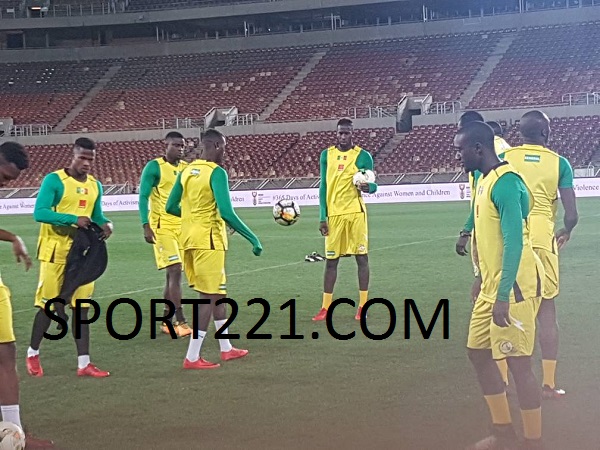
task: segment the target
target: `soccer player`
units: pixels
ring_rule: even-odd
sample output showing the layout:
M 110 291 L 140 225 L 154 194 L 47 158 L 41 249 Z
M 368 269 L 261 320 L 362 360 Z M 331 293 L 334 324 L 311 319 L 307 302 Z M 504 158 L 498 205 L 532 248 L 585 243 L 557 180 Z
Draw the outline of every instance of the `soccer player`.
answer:
M 170 132 L 165 136 L 166 150 L 164 156 L 149 161 L 143 169 L 141 177 L 139 199 L 139 209 L 145 241 L 153 245 L 157 269 L 166 271 L 166 281 L 163 294 L 164 298 L 172 302 L 175 307 L 175 324 L 171 323 L 170 319 L 165 319 L 161 327 L 162 333 L 169 334 L 171 328 L 178 337 L 188 336 L 192 332 L 186 321 L 181 303 L 182 295 L 181 281 L 182 261 L 180 246 L 181 219 L 166 212 L 165 208 L 167 200 L 177 176 L 188 163 L 182 160 L 185 142 L 183 136 L 178 132 Z M 169 316 L 170 309 L 165 306 L 164 317 Z
M 475 228 L 477 233 L 478 263 L 482 280 L 481 289 L 472 311 L 467 344 L 469 357 L 474 367 L 492 418 L 493 428 L 492 435 L 474 445 L 471 449 L 506 449 L 515 447 L 517 438 L 512 423 L 504 382 L 494 360 L 506 359 L 515 382 L 523 424 L 525 449 L 541 449 L 541 389 L 531 368 L 531 356 L 534 349 L 536 317 L 541 300 L 544 269 L 530 242 L 528 217 L 533 206 L 533 197 L 522 178 L 509 163 L 500 160 L 495 152 L 493 130 L 483 122 L 472 122 L 460 129 L 454 140 L 454 146 L 459 153 L 466 171 L 481 171 L 474 202 Z
M 324 278 L 324 289 L 321 309 L 312 320 L 321 321 L 326 319 L 327 311 L 332 302 L 333 292 L 337 276 L 337 267 L 341 256 L 354 255 L 358 266 L 359 294 L 359 305 L 355 318 L 359 320 L 364 305 L 368 300 L 369 271 L 367 210 L 361 192 L 374 193 L 377 189 L 377 183 L 363 183 L 358 186 L 353 185 L 353 177 L 359 169 L 373 170 L 373 160 L 369 152 L 354 144 L 352 139 L 353 123 L 349 118 L 343 118 L 337 122 L 337 144 L 322 151 L 320 158 L 320 223 L 319 230 L 325 238 L 326 264 Z
M 13 323 L 11 299 L 9 290 L 0 277 L 0 409 L 3 421 L 14 423 L 22 429 L 19 402 L 19 381 L 16 369 L 16 340 L 13 329 Z M 7 182 L 18 178 L 21 172 L 29 167 L 28 155 L 22 145 L 15 142 L 5 142 L 0 147 L 0 187 L 4 186 Z M 31 268 L 32 262 L 24 243 L 20 237 L 6 230 L 0 230 L 0 240 L 12 243 L 12 249 L 18 263 L 24 262 L 26 272 Z M 33 449 L 54 448 L 52 441 L 40 440 L 26 434 L 26 450 Z
M 543 383 L 542 396 L 549 399 L 562 397 L 565 391 L 556 387 L 555 380 L 556 363 L 558 351 L 559 337 L 555 303 L 555 299 L 559 292 L 559 250 L 570 238 L 572 231 L 578 223 L 578 214 L 573 182 L 573 171 L 568 161 L 547 147 L 550 134 L 550 120 L 547 115 L 540 111 L 531 111 L 522 116 L 520 123 L 520 129 L 523 145 L 508 150 L 500 156 L 508 162 L 522 174 L 535 199 L 535 204 L 530 216 L 532 246 L 544 265 L 546 277 L 544 281 L 543 298 L 538 315 L 539 334 L 543 371 Z M 564 211 L 563 228 L 555 232 L 557 201 L 559 192 Z
M 73 150 L 73 158 L 69 167 L 52 172 L 44 177 L 35 204 L 33 216 L 35 221 L 41 223 L 38 241 L 37 255 L 40 262 L 39 282 L 35 297 L 35 306 L 38 310 L 33 323 L 30 347 L 27 352 L 26 364 L 28 373 L 32 376 L 39 377 L 44 376 L 39 356 L 39 349 L 45 333 L 52 321 L 45 311 L 45 306 L 48 301 L 58 297 L 63 283 L 66 266 L 66 259 L 72 244 L 76 227 L 87 228 L 93 221 L 103 229 L 103 238 L 107 239 L 112 233 L 112 223 L 104 216 L 102 208 L 102 184 L 91 175 L 90 171 L 96 155 L 95 143 L 87 138 L 78 138 L 75 142 Z M 100 378 L 109 376 L 109 372 L 101 370 L 91 363 L 89 354 L 90 340 L 89 323 L 81 325 L 81 335 L 79 339 L 75 338 L 76 328 L 72 327 L 78 355 L 78 366 L 77 375 Z M 62 299 L 74 308 L 77 299 L 91 299 L 94 288 L 94 282 L 78 287 L 71 299 Z M 88 317 L 89 303 L 81 303 L 81 315 L 84 322 Z
M 476 193 L 477 178 L 481 175 L 478 171 L 468 172 L 471 196 L 470 201 L 470 214 L 462 230 L 460 231 L 458 240 L 456 244 L 456 251 L 459 255 L 463 256 L 467 254 L 466 247 L 469 240 L 471 244 L 471 255 L 475 279 L 471 289 L 471 296 L 473 303 L 477 298 L 481 285 L 481 279 L 477 265 L 477 250 L 472 210 Z M 511 146 L 502 138 L 502 127 L 496 122 L 492 121 L 488 123 L 494 131 L 494 147 L 496 154 L 500 154 Z M 475 111 L 467 111 L 461 117 L 458 124 L 459 130 L 468 123 L 477 121 L 482 123 L 484 120 L 481 114 Z M 497 363 L 503 379 L 507 386 L 509 382 L 508 377 L 508 367 L 505 360 L 499 360 Z
M 239 218 L 232 207 L 227 174 L 222 167 L 226 145 L 226 137 L 217 130 L 209 129 L 204 134 L 202 140 L 204 147 L 202 158 L 190 164 L 179 174 L 166 204 L 166 211 L 170 214 L 181 217 L 181 242 L 184 254 L 183 266 L 190 287 L 199 293 L 201 299 L 208 299 L 210 303 L 199 306 L 197 337 L 191 336 L 186 357 L 183 364 L 184 369 L 211 369 L 219 367 L 219 364 L 207 361 L 200 356 L 202 346 L 212 315 L 217 330 L 227 335 L 227 329 L 221 329 L 226 322 L 226 313 L 225 304 L 215 303 L 226 296 L 226 283 L 225 260 L 228 243 L 226 223 L 252 244 L 252 251 L 258 257 L 262 252 L 262 246 L 258 238 Z M 222 361 L 246 357 L 248 350 L 234 348 L 228 339 L 219 339 Z

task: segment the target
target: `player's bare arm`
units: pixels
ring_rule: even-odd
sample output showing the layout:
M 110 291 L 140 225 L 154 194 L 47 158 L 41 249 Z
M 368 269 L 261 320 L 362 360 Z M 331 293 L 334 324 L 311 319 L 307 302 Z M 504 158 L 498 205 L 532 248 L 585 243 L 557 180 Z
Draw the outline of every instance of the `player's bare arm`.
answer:
M 555 234 L 559 251 L 566 243 L 570 240 L 570 236 L 572 231 L 578 223 L 578 215 L 575 192 L 573 188 L 559 188 L 560 196 L 564 211 L 564 217 L 563 219 L 564 227 L 558 230 Z
M 8 231 L 0 229 L 0 240 L 3 241 L 12 243 L 13 250 L 13 254 L 15 255 L 17 263 L 19 264 L 22 262 L 25 266 L 25 270 L 27 271 L 32 267 L 32 262 L 25 244 L 22 239 L 18 236 Z

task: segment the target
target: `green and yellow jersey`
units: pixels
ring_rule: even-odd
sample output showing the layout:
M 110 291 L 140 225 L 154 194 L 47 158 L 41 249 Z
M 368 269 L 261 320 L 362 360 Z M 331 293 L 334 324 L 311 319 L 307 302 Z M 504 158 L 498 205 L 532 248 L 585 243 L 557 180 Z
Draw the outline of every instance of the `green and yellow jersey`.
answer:
M 189 164 L 178 176 L 166 204 L 166 212 L 181 218 L 181 242 L 184 250 L 196 249 L 211 250 L 227 250 L 228 246 L 227 232 L 225 224 L 227 224 L 255 246 L 259 244 L 258 238 L 241 220 L 235 212 L 231 203 L 227 173 L 218 164 L 204 160 L 197 160 Z
M 319 192 L 320 196 L 320 220 L 324 221 L 329 217 L 367 211 L 361 193 L 353 183 L 353 177 L 360 169 L 373 170 L 374 164 L 370 153 L 356 145 L 347 151 L 341 151 L 334 145 L 322 151 L 320 158 L 320 169 L 321 179 Z M 369 183 L 369 194 L 377 191 L 377 183 Z
M 478 261 L 482 279 L 481 298 L 487 302 L 504 301 L 517 302 L 527 299 L 541 296 L 543 268 L 540 261 L 535 255 L 529 238 L 530 234 L 528 218 L 533 207 L 533 197 L 522 178 L 509 163 L 503 162 L 479 179 L 474 204 L 474 219 L 477 236 Z
M 530 217 L 531 233 L 532 244 L 534 248 L 541 248 L 552 252 L 556 251 L 554 234 L 557 208 L 558 192 L 559 188 L 573 188 L 573 171 L 569 162 L 557 153 L 542 146 L 534 145 L 523 145 L 523 146 L 511 148 L 501 155 L 503 159 L 511 164 L 523 177 L 527 185 L 532 191 L 535 201 Z
M 83 216 L 88 217 L 95 223 L 101 226 L 110 221 L 103 214 L 101 201 L 103 192 L 101 183 L 89 174 L 85 181 L 81 182 L 68 175 L 66 170 L 62 169 L 46 175 L 42 182 L 35 204 L 33 216 L 35 221 L 42 223 L 38 239 L 37 256 L 40 261 L 62 264 L 66 264 L 66 258 L 71 247 L 78 217 Z
M 181 219 L 166 212 L 166 203 L 178 175 L 189 164 L 182 160 L 176 165 L 169 163 L 164 157 L 160 157 L 148 162 L 142 172 L 140 184 L 139 201 L 139 206 L 140 218 L 143 225 L 149 224 L 152 229 L 156 230 L 160 228 L 165 228 L 179 230 L 181 223 Z

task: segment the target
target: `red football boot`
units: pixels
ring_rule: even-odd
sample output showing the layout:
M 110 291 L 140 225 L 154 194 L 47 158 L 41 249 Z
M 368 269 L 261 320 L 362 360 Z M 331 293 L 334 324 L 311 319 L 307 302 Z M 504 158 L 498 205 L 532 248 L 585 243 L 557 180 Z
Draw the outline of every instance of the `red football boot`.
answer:
M 27 357 L 26 360 L 26 365 L 28 374 L 35 377 L 42 377 L 43 375 L 43 370 L 40 363 L 39 356 L 40 355 L 35 355 L 37 356 Z
M 107 377 L 111 374 L 109 372 L 100 370 L 95 366 L 90 363 L 83 369 L 78 369 L 77 371 L 77 375 L 81 377 L 85 376 L 97 378 L 102 378 Z
M 230 351 L 226 352 L 221 352 L 221 358 L 224 362 L 225 361 L 242 358 L 248 355 L 249 351 L 235 348 L 232 348 Z

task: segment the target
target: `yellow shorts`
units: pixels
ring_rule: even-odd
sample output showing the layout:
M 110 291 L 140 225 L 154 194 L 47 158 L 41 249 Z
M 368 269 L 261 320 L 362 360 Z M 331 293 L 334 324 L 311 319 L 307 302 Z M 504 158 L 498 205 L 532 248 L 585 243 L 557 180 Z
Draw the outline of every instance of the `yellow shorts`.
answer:
M 368 253 L 368 233 L 367 216 L 365 212 L 360 212 L 328 217 L 328 223 L 329 233 L 325 240 L 325 250 L 327 259 L 335 259 L 345 255 L 360 255 Z
M 479 297 L 474 306 L 470 322 L 467 347 L 471 349 L 491 349 L 494 360 L 499 360 L 507 357 L 528 356 L 533 355 L 536 333 L 536 317 L 542 297 L 538 297 L 519 302 L 510 304 L 509 310 L 511 325 L 507 327 L 499 327 L 494 324 L 492 318 L 493 303 L 483 300 Z
M 14 334 L 13 325 L 12 308 L 10 294 L 10 290 L 2 284 L 0 284 L 0 344 L 5 344 L 15 342 L 16 339 Z
M 541 248 L 534 248 L 535 252 L 542 262 L 545 272 L 545 278 L 543 284 L 543 299 L 553 299 L 559 295 L 559 258 L 558 254 Z
M 44 309 L 47 301 L 58 297 L 63 283 L 66 264 L 60 264 L 42 261 L 40 264 L 40 271 L 39 282 L 35 296 L 35 306 Z M 74 308 L 77 299 L 91 299 L 94 291 L 94 284 L 93 282 L 86 285 L 80 286 L 75 292 L 71 301 L 71 307 Z M 89 308 L 89 303 L 82 303 L 81 308 Z
M 207 294 L 226 294 L 225 254 L 225 250 L 212 250 L 190 249 L 184 251 L 184 270 L 190 287 L 196 291 Z
M 182 260 L 180 246 L 180 231 L 164 228 L 153 230 L 155 234 L 156 242 L 153 246 L 157 268 L 160 270 L 175 264 L 181 264 Z

